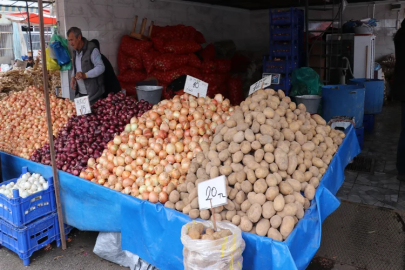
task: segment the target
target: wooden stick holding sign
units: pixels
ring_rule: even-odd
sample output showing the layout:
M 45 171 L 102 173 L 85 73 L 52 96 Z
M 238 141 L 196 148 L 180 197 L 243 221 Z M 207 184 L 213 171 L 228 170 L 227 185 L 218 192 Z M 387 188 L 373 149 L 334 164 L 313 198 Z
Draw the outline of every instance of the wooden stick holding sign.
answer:
M 212 206 L 212 200 L 210 200 L 211 211 L 213 219 L 214 231 L 215 232 L 217 231 L 216 222 L 215 214 L 214 210 Z
M 200 212 L 202 210 L 211 209 L 212 215 L 213 216 L 214 230 L 217 231 L 216 225 L 215 212 L 213 208 L 221 206 L 226 205 L 228 200 L 227 195 L 225 176 L 224 175 L 217 177 L 207 181 L 202 182 L 198 184 L 198 199 Z

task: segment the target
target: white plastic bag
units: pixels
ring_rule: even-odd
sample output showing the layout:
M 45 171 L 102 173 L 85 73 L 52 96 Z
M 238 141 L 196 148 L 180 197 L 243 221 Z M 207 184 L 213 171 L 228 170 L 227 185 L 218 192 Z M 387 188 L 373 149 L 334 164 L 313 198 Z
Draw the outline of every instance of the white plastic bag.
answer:
M 1 64 L 1 72 L 5 72 L 10 70 L 10 66 L 7 64 Z
M 216 270 L 242 269 L 243 261 L 242 254 L 245 248 L 245 243 L 242 237 L 240 228 L 230 223 L 224 222 L 216 222 L 218 230 L 228 229 L 232 232 L 231 236 L 226 237 L 216 240 L 211 240 L 191 239 L 188 235 L 188 231 L 193 223 L 202 223 L 205 228 L 213 228 L 213 223 L 210 221 L 193 221 L 183 226 L 181 232 L 181 240 L 184 246 L 183 253 L 184 260 L 183 261 L 185 270 L 200 270 L 204 269 L 209 270 L 215 269 Z
M 126 267 L 128 267 L 132 270 L 157 270 L 159 269 L 143 260 L 138 256 L 128 251 L 121 250 L 121 233 L 111 232 L 100 232 L 97 239 L 93 252 L 100 257 L 104 259 Z

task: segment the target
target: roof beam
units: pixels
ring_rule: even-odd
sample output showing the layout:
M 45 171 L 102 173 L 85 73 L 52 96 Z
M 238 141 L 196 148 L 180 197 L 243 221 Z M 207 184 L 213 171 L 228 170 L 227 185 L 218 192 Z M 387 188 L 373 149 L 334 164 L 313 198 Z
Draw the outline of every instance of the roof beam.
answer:
M 27 2 L 38 3 L 38 1 L 32 0 L 26 0 L 28 1 L 24 0 L 15 0 L 13 1 L 20 2 Z M 42 1 L 42 3 L 47 4 L 52 4 L 56 1 Z

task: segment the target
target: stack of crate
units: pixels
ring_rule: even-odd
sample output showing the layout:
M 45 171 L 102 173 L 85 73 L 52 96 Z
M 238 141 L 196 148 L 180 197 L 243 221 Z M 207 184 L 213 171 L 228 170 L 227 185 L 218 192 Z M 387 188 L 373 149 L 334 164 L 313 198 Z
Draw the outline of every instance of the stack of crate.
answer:
M 263 73 L 272 73 L 281 74 L 280 84 L 276 87 L 285 91 L 288 96 L 291 85 L 291 74 L 294 69 L 301 67 L 304 59 L 303 37 L 304 33 L 304 14 L 303 10 L 292 8 L 288 10 L 282 10 L 270 9 L 270 50 L 269 55 L 264 57 L 263 62 Z
M 56 204 L 54 192 L 53 177 L 47 179 L 49 185 L 47 189 L 33 194 L 24 198 L 20 197 L 18 189 L 13 189 L 13 197 L 9 198 L 0 193 L 0 247 L 3 246 L 14 252 L 22 259 L 25 266 L 29 265 L 31 255 L 36 251 L 57 240 L 57 246 L 60 246 L 60 238 L 58 218 L 56 211 Z M 7 185 L 18 180 L 17 178 L 1 183 L 1 185 Z M 72 227 L 65 225 L 65 235 L 69 233 Z M 28 173 L 27 167 L 22 167 L 22 174 Z

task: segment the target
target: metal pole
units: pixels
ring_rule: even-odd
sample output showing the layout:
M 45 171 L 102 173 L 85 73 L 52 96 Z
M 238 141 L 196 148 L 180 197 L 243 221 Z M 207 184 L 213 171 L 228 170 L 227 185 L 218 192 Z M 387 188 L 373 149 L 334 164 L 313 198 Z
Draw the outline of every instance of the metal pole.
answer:
M 40 34 L 41 52 L 43 75 L 44 93 L 46 110 L 48 131 L 51 159 L 53 174 L 56 202 L 57 204 L 57 210 L 59 225 L 60 237 L 61 235 L 62 250 L 66 250 L 66 242 L 62 211 L 60 199 L 59 183 L 57 167 L 56 167 L 54 146 L 51 115 L 49 95 L 48 86 L 48 74 L 46 64 L 45 42 L 44 35 L 44 28 L 43 7 L 42 0 L 38 0 L 39 15 L 40 27 Z
M 309 38 L 308 15 L 308 0 L 305 0 L 305 22 L 306 40 L 306 66 L 309 67 Z
M 30 44 L 30 48 L 32 56 L 33 56 L 32 42 L 31 35 L 31 27 L 29 17 L 29 12 L 28 1 L 26 1 L 27 17 L 28 25 L 28 29 Z

